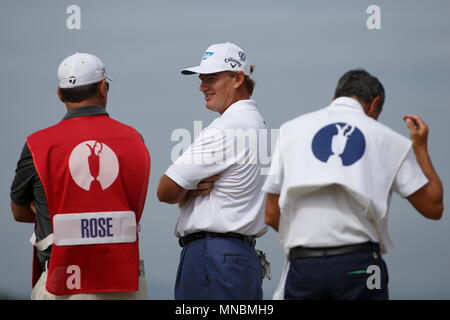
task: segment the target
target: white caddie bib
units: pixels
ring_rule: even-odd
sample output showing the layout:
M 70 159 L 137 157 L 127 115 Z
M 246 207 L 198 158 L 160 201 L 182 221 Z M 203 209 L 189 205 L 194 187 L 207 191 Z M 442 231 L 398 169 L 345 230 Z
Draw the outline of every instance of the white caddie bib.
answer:
M 281 126 L 280 131 L 280 146 L 281 154 L 289 155 L 283 162 L 284 171 L 288 173 L 284 177 L 280 198 L 280 207 L 283 212 L 289 212 L 292 202 L 300 195 L 316 191 L 323 187 L 335 184 L 340 186 L 358 203 L 364 208 L 363 212 L 366 217 L 376 228 L 379 233 L 381 252 L 389 251 L 392 245 L 385 223 L 393 181 L 411 146 L 411 141 L 378 122 L 365 115 L 362 110 L 339 105 L 334 105 L 300 117 Z M 284 236 L 280 234 L 282 242 Z

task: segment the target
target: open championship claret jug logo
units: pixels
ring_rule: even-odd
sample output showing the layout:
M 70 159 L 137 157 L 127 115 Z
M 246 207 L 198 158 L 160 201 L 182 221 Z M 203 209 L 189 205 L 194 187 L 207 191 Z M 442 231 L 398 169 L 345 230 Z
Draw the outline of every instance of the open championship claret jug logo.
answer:
M 92 140 L 88 140 L 77 145 L 72 151 L 69 158 L 69 169 L 74 182 L 80 187 L 87 191 L 98 190 L 104 190 L 111 186 L 118 176 L 119 170 L 119 162 L 117 157 L 113 150 L 104 143 L 100 141 Z
M 341 166 L 350 166 L 356 162 L 363 156 L 366 145 L 364 135 L 356 126 L 345 123 L 335 123 L 326 126 L 319 130 L 315 135 L 312 142 L 312 149 L 313 153 L 317 159 L 328 164 L 333 164 Z

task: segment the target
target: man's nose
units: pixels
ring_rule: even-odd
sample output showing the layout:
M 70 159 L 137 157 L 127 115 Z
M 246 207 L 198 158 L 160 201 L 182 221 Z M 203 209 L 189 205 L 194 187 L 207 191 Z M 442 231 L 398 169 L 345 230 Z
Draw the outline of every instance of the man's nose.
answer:
M 205 81 L 201 81 L 199 88 L 199 90 L 203 92 L 207 90 L 207 83 L 206 85 Z

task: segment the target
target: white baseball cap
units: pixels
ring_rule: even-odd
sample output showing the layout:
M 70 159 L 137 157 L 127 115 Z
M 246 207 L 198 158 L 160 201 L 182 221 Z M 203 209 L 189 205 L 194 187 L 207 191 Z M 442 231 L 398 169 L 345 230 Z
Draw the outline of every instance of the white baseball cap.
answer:
M 208 47 L 205 52 L 204 52 L 199 66 L 187 68 L 182 70 L 181 73 L 185 75 L 198 74 L 210 74 L 225 71 L 243 71 L 245 75 L 250 76 L 250 66 L 247 61 L 246 56 L 242 49 L 231 42 L 215 44 Z
M 100 59 L 93 55 L 86 53 L 78 53 L 78 52 L 63 60 L 59 66 L 57 74 L 58 76 L 60 88 L 72 88 L 96 83 L 106 79 L 113 80 L 106 75 L 105 67 Z

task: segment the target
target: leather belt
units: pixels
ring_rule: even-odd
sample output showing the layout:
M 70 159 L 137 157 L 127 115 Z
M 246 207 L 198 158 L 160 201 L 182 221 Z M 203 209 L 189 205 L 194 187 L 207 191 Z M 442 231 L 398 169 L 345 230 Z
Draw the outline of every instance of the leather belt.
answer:
M 324 257 L 333 256 L 351 253 L 358 252 L 376 252 L 379 254 L 380 250 L 379 243 L 368 242 L 354 245 L 349 245 L 336 247 L 316 248 L 309 248 L 300 246 L 292 248 L 289 252 L 289 260 L 301 258 Z
M 229 232 L 230 233 L 223 233 L 205 232 L 200 232 L 194 233 L 184 236 L 185 237 L 180 237 L 178 241 L 180 246 L 183 247 L 187 245 L 187 244 L 191 242 L 200 239 L 208 237 L 206 236 L 215 237 L 235 238 L 240 240 L 247 241 L 250 245 L 254 246 L 256 242 L 256 240 L 254 236 L 246 236 L 241 234 Z

